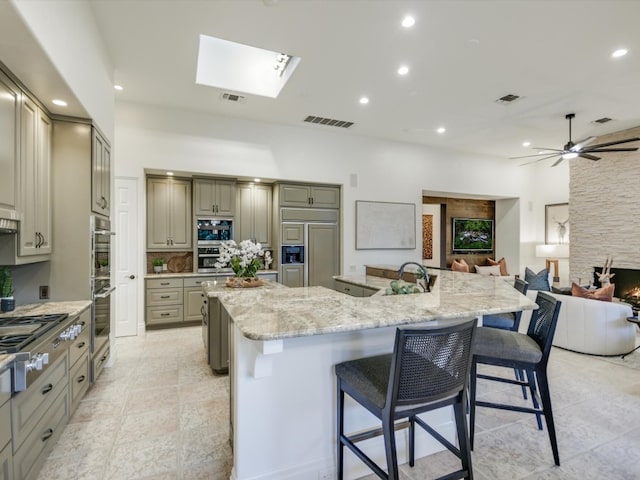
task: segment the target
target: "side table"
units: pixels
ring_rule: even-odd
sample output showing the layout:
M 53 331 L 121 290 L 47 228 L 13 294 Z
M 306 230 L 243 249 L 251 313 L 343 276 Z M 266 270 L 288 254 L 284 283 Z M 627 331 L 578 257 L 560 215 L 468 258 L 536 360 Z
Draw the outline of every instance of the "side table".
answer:
M 640 328 L 640 317 L 635 316 L 637 317 L 627 317 L 627 321 L 631 323 L 633 323 Z M 632 350 L 622 355 L 621 359 L 623 359 L 628 355 L 639 349 L 640 349 L 640 345 L 638 345 Z

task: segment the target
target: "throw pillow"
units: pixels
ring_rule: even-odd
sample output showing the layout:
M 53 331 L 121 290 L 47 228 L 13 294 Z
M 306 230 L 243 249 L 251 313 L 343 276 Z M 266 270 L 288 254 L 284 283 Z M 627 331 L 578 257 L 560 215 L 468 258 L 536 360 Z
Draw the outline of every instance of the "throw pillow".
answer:
M 500 276 L 501 274 L 500 268 L 499 265 L 487 266 L 481 266 L 475 265 L 475 269 L 477 274 L 483 275 Z
M 527 267 L 525 269 L 525 280 L 529 285 L 529 290 L 544 291 L 549 291 L 551 290 L 548 277 L 549 273 L 549 270 L 545 268 L 537 273 L 535 273 Z
M 611 302 L 613 298 L 613 294 L 615 289 L 615 284 L 610 284 L 604 287 L 594 290 L 590 290 L 574 283 L 572 283 L 572 287 L 571 292 L 573 297 L 574 296 L 598 300 Z
M 469 266 L 465 260 L 460 258 L 460 262 L 454 259 L 451 267 L 453 271 L 464 272 L 468 273 L 470 270 L 469 271 Z
M 499 260 L 494 260 L 490 258 L 487 259 L 488 264 L 491 266 L 498 265 L 500 268 L 500 275 L 503 276 L 509 276 L 506 264 L 506 259 L 505 261 L 504 257 Z

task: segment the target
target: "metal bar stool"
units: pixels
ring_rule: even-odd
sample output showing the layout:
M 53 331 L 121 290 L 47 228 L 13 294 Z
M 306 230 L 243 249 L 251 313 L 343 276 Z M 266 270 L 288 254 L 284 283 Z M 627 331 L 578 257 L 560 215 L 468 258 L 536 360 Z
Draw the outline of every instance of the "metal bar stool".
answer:
M 338 479 L 343 479 L 343 450 L 345 445 L 382 479 L 397 480 L 399 476 L 395 440 L 395 430 L 409 427 L 409 463 L 413 468 L 415 457 L 414 451 L 415 425 L 419 425 L 461 460 L 461 469 L 439 478 L 449 480 L 463 478 L 473 479 L 470 447 L 465 414 L 467 387 L 469 376 L 472 344 L 477 322 L 473 320 L 451 326 L 419 329 L 397 328 L 393 353 L 343 362 L 335 366 L 337 381 L 337 439 Z M 383 426 L 352 435 L 344 434 L 344 408 L 345 392 L 380 420 Z M 458 446 L 454 445 L 416 415 L 450 405 L 453 406 L 457 430 Z M 388 474 L 358 447 L 355 443 L 383 434 Z

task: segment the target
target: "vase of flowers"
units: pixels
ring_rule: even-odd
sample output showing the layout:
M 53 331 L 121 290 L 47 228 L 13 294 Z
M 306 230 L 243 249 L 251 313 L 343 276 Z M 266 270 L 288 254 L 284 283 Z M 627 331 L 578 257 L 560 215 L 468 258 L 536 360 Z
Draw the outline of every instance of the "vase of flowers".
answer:
M 256 276 L 263 263 L 270 261 L 268 251 L 266 255 L 260 243 L 253 242 L 252 240 L 243 240 L 239 244 L 232 240 L 221 243 L 220 254 L 219 260 L 215 264 L 216 268 L 230 267 L 236 276 L 228 279 L 226 285 L 232 287 L 239 287 L 243 288 L 260 286 L 264 283 Z

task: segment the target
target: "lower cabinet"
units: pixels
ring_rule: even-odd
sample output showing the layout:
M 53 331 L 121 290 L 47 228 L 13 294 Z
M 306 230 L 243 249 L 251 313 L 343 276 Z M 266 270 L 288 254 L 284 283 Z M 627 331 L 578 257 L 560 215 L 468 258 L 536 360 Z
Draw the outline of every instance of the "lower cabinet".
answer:
M 334 290 L 343 293 L 353 296 L 358 297 L 368 297 L 379 291 L 379 290 L 371 288 L 346 282 L 339 280 L 334 280 Z
M 9 442 L 0 452 L 0 480 L 13 480 L 13 461 L 11 449 L 11 445 Z
M 11 409 L 9 400 L 11 396 L 11 370 L 8 369 L 0 373 L 0 480 L 13 480 L 12 444 L 11 417 Z
M 285 264 L 281 266 L 282 277 L 280 282 L 287 287 L 304 287 L 304 265 Z
M 108 341 L 98 352 L 95 352 L 91 360 L 92 364 L 91 366 L 92 370 L 92 378 L 94 382 L 102 372 L 109 358 L 110 354 L 110 345 Z

